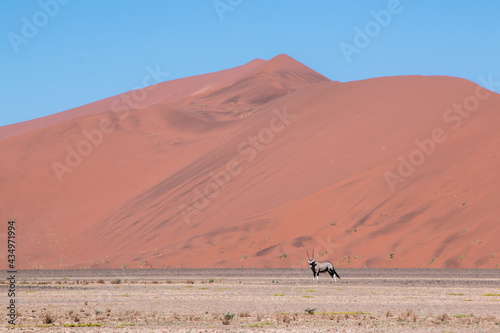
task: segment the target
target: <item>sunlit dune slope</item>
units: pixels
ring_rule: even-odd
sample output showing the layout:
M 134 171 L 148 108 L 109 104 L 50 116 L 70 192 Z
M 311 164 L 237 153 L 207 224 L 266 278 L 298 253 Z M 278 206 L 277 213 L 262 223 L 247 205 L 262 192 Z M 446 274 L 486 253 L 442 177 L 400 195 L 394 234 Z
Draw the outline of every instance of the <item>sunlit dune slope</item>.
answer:
M 53 115 L 48 125 L 0 141 L 0 150 L 10 158 L 0 160 L 2 218 L 17 220 L 19 264 L 24 268 L 143 267 L 305 267 L 306 248 L 320 260 L 329 260 L 339 267 L 499 267 L 500 248 L 494 238 L 500 236 L 499 212 L 496 202 L 500 195 L 499 157 L 500 135 L 498 131 L 500 96 L 459 78 L 428 76 L 389 77 L 344 83 L 331 81 L 284 54 L 267 61 L 256 60 L 233 76 L 231 70 L 208 74 L 216 85 L 194 81 L 173 92 L 162 92 L 160 83 L 144 105 L 117 112 L 108 108 L 62 119 Z

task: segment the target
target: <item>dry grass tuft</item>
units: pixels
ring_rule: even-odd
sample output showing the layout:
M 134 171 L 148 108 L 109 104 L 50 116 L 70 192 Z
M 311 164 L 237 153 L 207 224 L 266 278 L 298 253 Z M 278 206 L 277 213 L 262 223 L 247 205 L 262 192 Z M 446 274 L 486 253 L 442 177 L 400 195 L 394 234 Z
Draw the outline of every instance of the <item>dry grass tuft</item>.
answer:
M 49 312 L 46 312 L 46 313 L 42 315 L 42 319 L 44 324 L 51 324 L 55 322 L 57 318 L 56 315 L 53 314 Z
M 449 315 L 445 313 L 443 313 L 432 320 L 433 323 L 438 324 L 443 324 L 447 322 L 451 319 Z
M 417 316 L 413 310 L 414 309 L 407 309 L 407 310 L 401 313 L 398 317 L 398 321 L 403 322 L 416 322 L 418 317 Z
M 238 316 L 242 318 L 250 317 L 250 313 L 247 311 L 245 311 L 238 314 Z
M 70 319 L 76 323 L 80 322 L 80 317 L 79 319 L 78 313 L 77 313 L 72 310 L 68 310 L 66 314 L 66 317 Z
M 282 322 L 287 324 L 291 322 L 292 321 L 296 321 L 298 317 L 298 315 L 296 314 L 291 315 L 287 313 L 276 313 L 276 320 L 279 324 L 280 323 Z

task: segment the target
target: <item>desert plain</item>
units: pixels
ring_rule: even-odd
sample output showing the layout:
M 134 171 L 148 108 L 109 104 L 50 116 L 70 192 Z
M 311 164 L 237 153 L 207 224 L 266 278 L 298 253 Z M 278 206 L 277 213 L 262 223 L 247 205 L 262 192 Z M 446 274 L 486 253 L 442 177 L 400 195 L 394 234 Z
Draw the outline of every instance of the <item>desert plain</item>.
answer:
M 273 332 L 498 332 L 500 328 L 500 277 L 496 269 L 376 269 L 342 268 L 336 269 L 341 277 L 335 284 L 327 275 L 321 275 L 318 283 L 312 281 L 312 271 L 303 268 L 285 269 L 256 269 L 116 269 L 94 270 L 27 270 L 18 272 L 16 289 L 17 311 L 16 327 L 2 324 L 1 331 L 43 332 L 47 331 L 72 332 Z M 6 281 L 2 281 L 0 288 L 3 295 L 7 290 Z

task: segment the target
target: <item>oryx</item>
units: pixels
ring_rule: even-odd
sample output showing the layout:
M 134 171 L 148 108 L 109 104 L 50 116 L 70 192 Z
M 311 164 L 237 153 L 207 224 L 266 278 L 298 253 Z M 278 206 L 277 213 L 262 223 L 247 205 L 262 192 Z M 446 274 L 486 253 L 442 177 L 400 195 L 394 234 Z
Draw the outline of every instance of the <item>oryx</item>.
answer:
M 315 261 L 314 258 L 314 249 L 313 251 L 312 258 L 309 258 L 309 255 L 307 250 L 306 249 L 308 258 L 309 266 L 313 272 L 313 283 L 315 278 L 316 278 L 316 282 L 318 282 L 319 274 L 320 273 L 328 272 L 332 278 L 332 282 L 333 282 L 335 278 L 335 283 L 337 280 L 337 276 L 340 280 L 340 277 L 335 270 L 333 264 L 330 262 L 323 262 Z

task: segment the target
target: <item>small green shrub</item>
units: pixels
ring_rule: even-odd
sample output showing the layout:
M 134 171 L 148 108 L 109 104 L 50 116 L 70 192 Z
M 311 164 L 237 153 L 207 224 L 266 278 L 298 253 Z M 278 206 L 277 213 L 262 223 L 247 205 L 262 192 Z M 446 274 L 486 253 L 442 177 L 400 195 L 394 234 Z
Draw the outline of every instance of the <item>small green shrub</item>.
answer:
M 306 314 L 310 315 L 314 315 L 315 313 L 316 308 L 307 308 L 304 310 Z
M 230 321 L 232 320 L 235 315 L 234 313 L 229 313 L 229 312 L 225 314 L 223 314 L 222 323 L 224 325 L 229 325 Z

